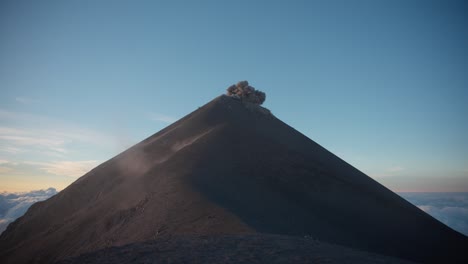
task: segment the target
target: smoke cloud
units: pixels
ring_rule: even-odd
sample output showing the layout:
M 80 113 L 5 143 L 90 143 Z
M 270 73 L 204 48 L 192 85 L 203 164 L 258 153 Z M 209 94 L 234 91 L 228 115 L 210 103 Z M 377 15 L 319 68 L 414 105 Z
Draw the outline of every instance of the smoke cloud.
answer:
M 25 213 L 31 205 L 35 203 L 49 198 L 57 193 L 56 189 L 52 188 L 49 188 L 45 190 L 39 190 L 23 193 L 0 193 L 0 234 L 5 230 L 8 224 L 12 222 Z
M 246 81 L 240 81 L 238 83 L 227 88 L 227 95 L 233 97 L 237 98 L 245 102 L 254 103 L 252 104 L 262 105 L 264 102 L 266 98 L 266 94 L 264 92 L 257 90 L 253 87 L 249 85 L 250 84 Z

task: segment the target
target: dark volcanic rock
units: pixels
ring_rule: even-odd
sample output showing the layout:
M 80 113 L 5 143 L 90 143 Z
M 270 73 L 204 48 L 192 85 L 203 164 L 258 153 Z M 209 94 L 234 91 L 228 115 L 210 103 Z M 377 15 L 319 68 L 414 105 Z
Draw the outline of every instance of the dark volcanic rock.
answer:
M 24 216 L 12 223 L 0 237 L 0 263 L 47 263 L 113 246 L 118 246 L 155 239 L 167 239 L 179 235 L 234 235 L 267 233 L 301 237 L 312 236 L 320 240 L 376 253 L 427 263 L 468 263 L 465 251 L 468 247 L 468 239 L 433 218 L 270 114 L 259 106 L 249 106 L 227 96 L 221 96 L 192 113 L 95 168 L 49 200 L 33 205 Z
M 273 264 L 277 263 L 326 264 L 340 264 L 344 263 L 353 264 L 411 264 L 412 262 L 348 248 L 321 242 L 310 238 L 306 238 L 272 235 L 235 235 L 228 236 L 183 236 L 165 240 L 158 239 L 142 243 L 137 243 L 119 247 L 113 247 L 62 261 L 57 264 L 111 264 L 118 263 L 122 264 L 147 263 L 191 263 L 195 264 L 214 263 L 230 263 L 234 264 L 245 263 L 264 263 Z

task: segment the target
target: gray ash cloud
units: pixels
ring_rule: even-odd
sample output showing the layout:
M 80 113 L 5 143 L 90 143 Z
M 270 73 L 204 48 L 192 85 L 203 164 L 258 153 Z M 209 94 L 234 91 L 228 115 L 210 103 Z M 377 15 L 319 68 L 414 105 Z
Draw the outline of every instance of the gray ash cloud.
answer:
M 252 104 L 262 105 L 264 102 L 266 98 L 266 94 L 264 92 L 257 90 L 253 87 L 249 85 L 250 84 L 246 81 L 240 81 L 238 83 L 227 88 L 227 93 L 225 93 L 229 96 L 235 97 L 245 102 L 254 103 Z

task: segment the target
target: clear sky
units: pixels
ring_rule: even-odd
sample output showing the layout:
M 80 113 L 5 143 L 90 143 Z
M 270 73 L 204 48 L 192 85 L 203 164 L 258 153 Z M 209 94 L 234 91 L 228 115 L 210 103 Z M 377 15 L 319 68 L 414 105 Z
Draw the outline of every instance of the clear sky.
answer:
M 279 118 L 394 191 L 468 191 L 468 4 L 464 1 L 222 1 L 4 1 L 0 6 L 0 191 L 22 191 L 51 187 L 62 189 L 88 170 L 171 123 L 224 92 L 229 85 L 245 79 L 268 95 L 265 105 Z

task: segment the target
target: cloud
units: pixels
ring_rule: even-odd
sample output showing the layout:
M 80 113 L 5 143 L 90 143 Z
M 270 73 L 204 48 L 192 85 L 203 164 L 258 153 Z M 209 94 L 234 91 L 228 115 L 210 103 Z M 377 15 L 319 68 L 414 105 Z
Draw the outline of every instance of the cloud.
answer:
M 402 172 L 406 171 L 406 169 L 404 167 L 400 166 L 394 166 L 386 169 L 380 170 L 379 171 L 369 172 L 369 176 L 370 175 L 375 178 L 384 178 L 389 177 L 400 176 Z
M 0 167 L 0 174 L 4 173 L 8 173 L 12 171 L 13 171 L 13 169 L 9 167 L 1 166 Z
M 37 100 L 31 98 L 23 97 L 16 97 L 15 100 L 16 101 L 22 104 L 29 104 L 37 102 Z
M 7 110 L 0 109 L 0 119 L 9 120 L 33 120 L 40 119 L 37 121 L 43 121 L 47 119 L 36 115 L 34 115 L 25 113 L 9 111 Z
M 36 153 L 44 155 L 66 159 L 66 154 L 72 151 L 71 146 L 78 144 L 92 144 L 95 146 L 102 146 L 107 147 L 115 145 L 112 138 L 102 133 L 99 133 L 64 121 L 52 119 L 44 116 L 18 112 L 7 111 L 0 109 L 0 153 L 12 155 Z
M 149 119 L 153 121 L 156 121 L 166 123 L 172 123 L 176 121 L 177 119 L 173 117 L 157 113 L 150 113 L 149 115 Z
M 0 135 L 14 136 L 18 136 L 32 138 L 39 138 L 42 140 L 47 140 L 63 142 L 76 141 L 93 143 L 98 144 L 110 144 L 109 136 L 95 131 L 78 126 L 75 124 L 50 118 L 44 116 L 25 113 L 8 111 L 0 109 L 0 119 L 1 123 L 12 122 L 16 124 L 22 124 L 23 128 L 17 125 L 13 126 L 0 126 Z M 27 140 L 23 140 L 23 142 L 35 142 L 29 139 Z
M 31 136 L 22 136 L 7 134 L 2 134 L 2 129 L 0 126 L 0 140 L 12 145 L 19 146 L 34 146 L 51 150 L 55 152 L 64 153 L 67 151 L 63 147 L 65 143 L 65 139 L 53 138 L 48 138 L 47 135 L 40 135 L 40 134 L 35 137 Z
M 6 147 L 2 147 L 1 146 L 0 151 L 5 152 L 11 154 L 17 154 L 25 151 L 19 148 L 8 146 L 4 146 Z
M 406 169 L 400 166 L 395 166 L 388 169 L 389 172 L 400 172 L 405 170 Z
M 0 174 L 4 174 L 12 172 L 13 170 L 12 166 L 15 166 L 19 163 L 13 162 L 11 162 L 7 160 L 1 159 L 0 160 Z
M 468 193 L 398 193 L 404 198 L 435 218 L 453 229 L 462 233 L 468 236 Z
M 75 129 L 70 129 L 70 130 L 61 128 L 41 129 L 34 128 L 30 129 L 16 128 L 14 127 L 0 126 L 0 142 L 3 146 L 0 149 L 2 151 L 14 154 L 24 152 L 36 151 L 54 153 L 57 155 L 67 153 L 67 145 L 76 142 L 102 144 L 106 142 L 105 136 L 95 133 L 83 130 Z
M 49 198 L 57 193 L 56 189 L 52 188 L 49 188 L 45 190 L 38 190 L 29 192 L 21 193 L 0 193 L 0 233 L 4 231 L 8 225 L 10 223 L 16 219 L 24 214 L 31 205 L 35 203 Z
M 89 160 L 85 161 L 65 161 L 43 162 L 23 162 L 30 165 L 37 166 L 42 170 L 48 173 L 54 174 L 60 176 L 79 177 L 85 174 L 98 165 L 100 161 L 94 160 Z

